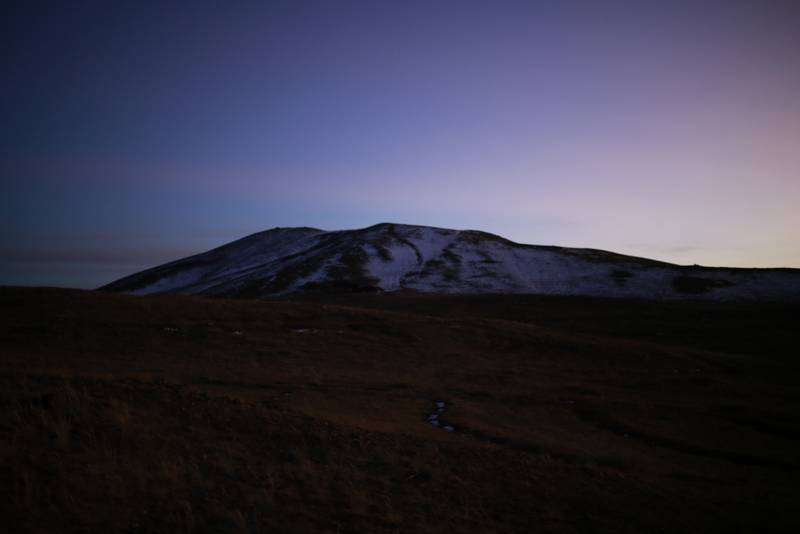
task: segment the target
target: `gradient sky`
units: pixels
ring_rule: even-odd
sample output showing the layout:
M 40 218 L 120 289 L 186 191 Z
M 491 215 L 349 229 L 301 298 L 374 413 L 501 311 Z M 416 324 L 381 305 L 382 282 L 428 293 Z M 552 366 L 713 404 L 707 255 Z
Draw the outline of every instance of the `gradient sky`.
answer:
M 800 267 L 800 3 L 762 0 L 675 1 L 318 1 L 320 2 L 77 2 L 78 7 L 32 1 L 3 4 L 1 18 L 0 129 L 0 283 L 94 287 L 139 269 L 201 251 L 273 226 L 311 226 L 328 229 L 355 228 L 385 221 L 487 230 L 520 242 L 598 248 L 685 264 Z

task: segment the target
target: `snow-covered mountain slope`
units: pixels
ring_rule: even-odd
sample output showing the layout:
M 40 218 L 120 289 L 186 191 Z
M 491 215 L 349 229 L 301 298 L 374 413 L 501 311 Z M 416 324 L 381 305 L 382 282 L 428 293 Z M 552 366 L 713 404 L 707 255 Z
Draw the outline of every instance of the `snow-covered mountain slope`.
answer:
M 240 297 L 260 297 L 306 291 L 382 291 L 413 290 L 423 292 L 463 293 L 522 293 L 660 298 L 769 299 L 800 299 L 800 269 L 748 269 L 688 267 L 596 250 L 518 244 L 485 232 L 383 223 L 363 229 L 328 232 L 311 228 L 277 228 L 252 235 L 210 251 L 140 272 L 112 283 L 100 289 L 141 295 L 171 293 Z

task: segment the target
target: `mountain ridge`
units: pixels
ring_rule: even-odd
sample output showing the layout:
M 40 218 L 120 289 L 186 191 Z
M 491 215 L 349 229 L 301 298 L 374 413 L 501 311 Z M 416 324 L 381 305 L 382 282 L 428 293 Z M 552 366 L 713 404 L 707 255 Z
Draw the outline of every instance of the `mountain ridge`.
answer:
M 144 270 L 106 285 L 99 289 L 142 295 L 172 293 L 227 297 L 269 297 L 301 292 L 391 292 L 401 290 L 444 293 L 519 293 L 654 298 L 771 299 L 800 299 L 800 270 L 685 266 L 597 249 L 516 243 L 501 236 L 477 230 L 460 230 L 384 222 L 360 229 L 328 231 L 309 227 L 278 227 L 249 235 L 208 251 Z

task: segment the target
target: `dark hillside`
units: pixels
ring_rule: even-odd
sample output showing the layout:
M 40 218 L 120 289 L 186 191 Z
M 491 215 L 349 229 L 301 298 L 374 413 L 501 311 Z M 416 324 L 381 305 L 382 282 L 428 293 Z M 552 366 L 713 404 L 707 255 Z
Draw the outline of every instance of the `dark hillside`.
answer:
M 307 300 L 231 300 L 170 296 L 138 298 L 100 292 L 0 287 L 0 484 L 4 532 L 785 532 L 799 530 L 797 477 L 800 472 L 800 386 L 796 356 L 798 307 L 563 297 L 394 295 L 306 296 Z

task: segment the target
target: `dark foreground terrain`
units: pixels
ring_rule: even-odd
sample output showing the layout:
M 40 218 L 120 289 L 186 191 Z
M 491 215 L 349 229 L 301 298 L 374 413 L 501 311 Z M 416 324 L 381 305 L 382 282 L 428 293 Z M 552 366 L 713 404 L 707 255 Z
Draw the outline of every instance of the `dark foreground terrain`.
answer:
M 798 306 L 680 302 L 664 303 L 560 297 L 335 296 L 273 301 L 210 300 L 177 296 L 140 298 L 71 290 L 0 288 L 0 530 L 13 532 L 800 532 L 800 365 L 797 358 Z M 426 422 L 438 401 L 446 403 L 439 428 Z

